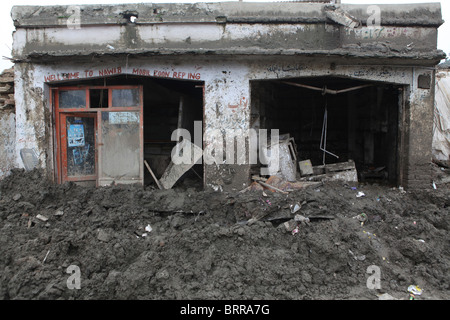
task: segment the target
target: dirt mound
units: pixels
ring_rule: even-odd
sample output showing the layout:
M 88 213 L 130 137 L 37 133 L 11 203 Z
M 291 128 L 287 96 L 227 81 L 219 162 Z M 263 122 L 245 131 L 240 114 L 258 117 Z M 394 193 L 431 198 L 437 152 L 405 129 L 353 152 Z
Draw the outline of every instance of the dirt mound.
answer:
M 163 191 L 135 186 L 117 186 L 98 188 L 84 188 L 73 184 L 55 185 L 45 181 L 39 171 L 27 172 L 17 170 L 0 182 L 0 299 L 262 299 L 266 300 L 319 299 L 378 299 L 380 294 L 387 293 L 396 299 L 409 299 L 408 287 L 415 284 L 424 290 L 419 299 L 449 299 L 449 190 L 444 184 L 435 189 L 413 192 L 373 185 L 349 185 L 342 183 L 329 183 L 293 192 L 287 195 L 265 191 L 227 193 L 199 192 L 193 189 Z M 298 214 L 310 218 L 309 224 L 300 224 L 294 232 L 285 226 L 285 222 L 295 223 L 293 219 Z M 71 265 L 79 268 L 80 289 L 69 289 L 73 274 L 67 271 Z M 372 270 L 379 270 L 380 288 L 369 287 L 377 273 Z M 356 197 L 360 191 L 364 196 Z

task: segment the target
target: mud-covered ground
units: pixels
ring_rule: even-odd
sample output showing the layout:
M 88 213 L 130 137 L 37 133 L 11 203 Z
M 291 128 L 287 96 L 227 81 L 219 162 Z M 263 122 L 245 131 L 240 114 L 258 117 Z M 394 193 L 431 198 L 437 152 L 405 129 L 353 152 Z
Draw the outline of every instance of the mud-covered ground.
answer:
M 408 286 L 418 285 L 424 291 L 416 299 L 449 299 L 450 272 L 449 230 L 450 193 L 448 184 L 438 184 L 437 188 L 415 192 L 375 185 L 349 185 L 342 182 L 328 183 L 284 194 L 261 191 L 226 193 L 203 192 L 181 187 L 160 192 L 152 187 L 120 186 L 97 188 L 83 188 L 73 184 L 53 185 L 44 180 L 38 171 L 28 172 L 17 170 L 0 182 L 0 299 L 224 299 L 228 300 L 359 299 L 378 299 L 384 292 L 396 299 L 409 300 Z M 289 232 L 283 223 L 298 214 L 311 218 L 309 225 L 299 224 L 298 233 Z M 79 268 L 80 289 L 71 289 L 76 283 L 71 265 Z M 368 217 L 363 224 L 355 217 L 363 213 Z M 265 220 L 247 223 L 250 218 L 263 216 Z M 296 204 L 302 208 L 293 215 L 290 208 Z M 376 289 L 378 274 L 381 289 Z M 363 192 L 365 197 L 357 197 L 358 192 Z M 313 219 L 319 216 L 327 219 Z

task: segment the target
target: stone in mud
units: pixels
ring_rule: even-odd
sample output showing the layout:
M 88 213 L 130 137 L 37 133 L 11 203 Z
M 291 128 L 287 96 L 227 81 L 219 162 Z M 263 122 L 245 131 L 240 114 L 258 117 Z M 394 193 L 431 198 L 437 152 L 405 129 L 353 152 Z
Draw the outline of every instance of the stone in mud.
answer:
M 97 239 L 103 242 L 109 242 L 111 238 L 109 234 L 104 230 L 102 229 L 100 229 L 98 230 Z

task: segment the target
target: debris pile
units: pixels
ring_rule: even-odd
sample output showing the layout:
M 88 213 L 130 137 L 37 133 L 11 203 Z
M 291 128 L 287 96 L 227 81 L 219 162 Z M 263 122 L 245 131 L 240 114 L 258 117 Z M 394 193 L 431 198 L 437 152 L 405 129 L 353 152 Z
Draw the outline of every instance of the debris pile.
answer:
M 15 171 L 0 183 L 0 299 L 227 299 L 236 300 L 259 299 L 270 300 L 327 299 L 387 299 L 410 300 L 412 293 L 415 300 L 449 299 L 449 190 L 442 188 L 411 192 L 393 188 L 360 184 L 353 188 L 344 182 L 328 181 L 316 186 L 275 193 L 265 188 L 256 192 L 199 192 L 192 189 L 176 189 L 162 190 L 153 187 L 125 186 L 111 186 L 99 188 L 80 187 L 70 183 L 55 185 L 48 183 L 38 171 Z M 279 190 L 292 188 L 278 183 Z M 421 289 L 410 293 L 410 285 Z M 77 273 L 80 281 L 70 282 Z M 356 198 L 359 191 L 364 192 L 364 197 Z

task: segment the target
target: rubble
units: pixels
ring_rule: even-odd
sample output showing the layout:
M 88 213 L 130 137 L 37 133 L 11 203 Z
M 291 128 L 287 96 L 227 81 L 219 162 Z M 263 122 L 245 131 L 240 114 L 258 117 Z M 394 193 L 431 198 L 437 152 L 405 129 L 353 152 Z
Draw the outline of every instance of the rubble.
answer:
M 180 188 L 164 190 L 154 187 L 133 186 L 81 187 L 71 183 L 52 185 L 37 171 L 14 170 L 11 175 L 0 181 L 0 248 L 0 299 L 153 299 L 301 300 L 312 299 L 321 300 L 380 299 L 379 293 L 388 292 L 390 296 L 402 300 L 409 299 L 408 286 L 412 284 L 425 289 L 414 299 L 427 300 L 448 300 L 450 280 L 447 269 L 450 264 L 448 249 L 449 215 L 449 189 L 425 190 L 402 192 L 397 188 L 369 185 L 363 186 L 367 196 L 356 200 L 355 193 L 345 182 L 329 181 L 322 184 L 318 193 L 313 187 L 294 190 L 288 194 L 266 191 L 219 193 Z M 67 286 L 68 274 L 64 272 L 69 265 L 79 266 L 81 278 L 81 290 L 70 290 Z M 380 267 L 382 292 L 367 288 L 368 266 Z M 51 224 L 29 222 L 38 214 L 50 217 Z M 28 202 L 34 206 L 33 211 L 25 215 L 20 202 Z M 352 218 L 362 212 L 368 216 L 362 228 L 359 220 Z M 301 208 L 293 214 L 290 206 L 301 203 Z M 19 192 L 22 196 L 19 203 L 11 199 Z M 284 222 L 293 222 L 288 234 Z M 294 220 L 300 220 L 310 219 L 308 226 Z M 61 216 L 53 216 L 58 209 L 65 213 Z

